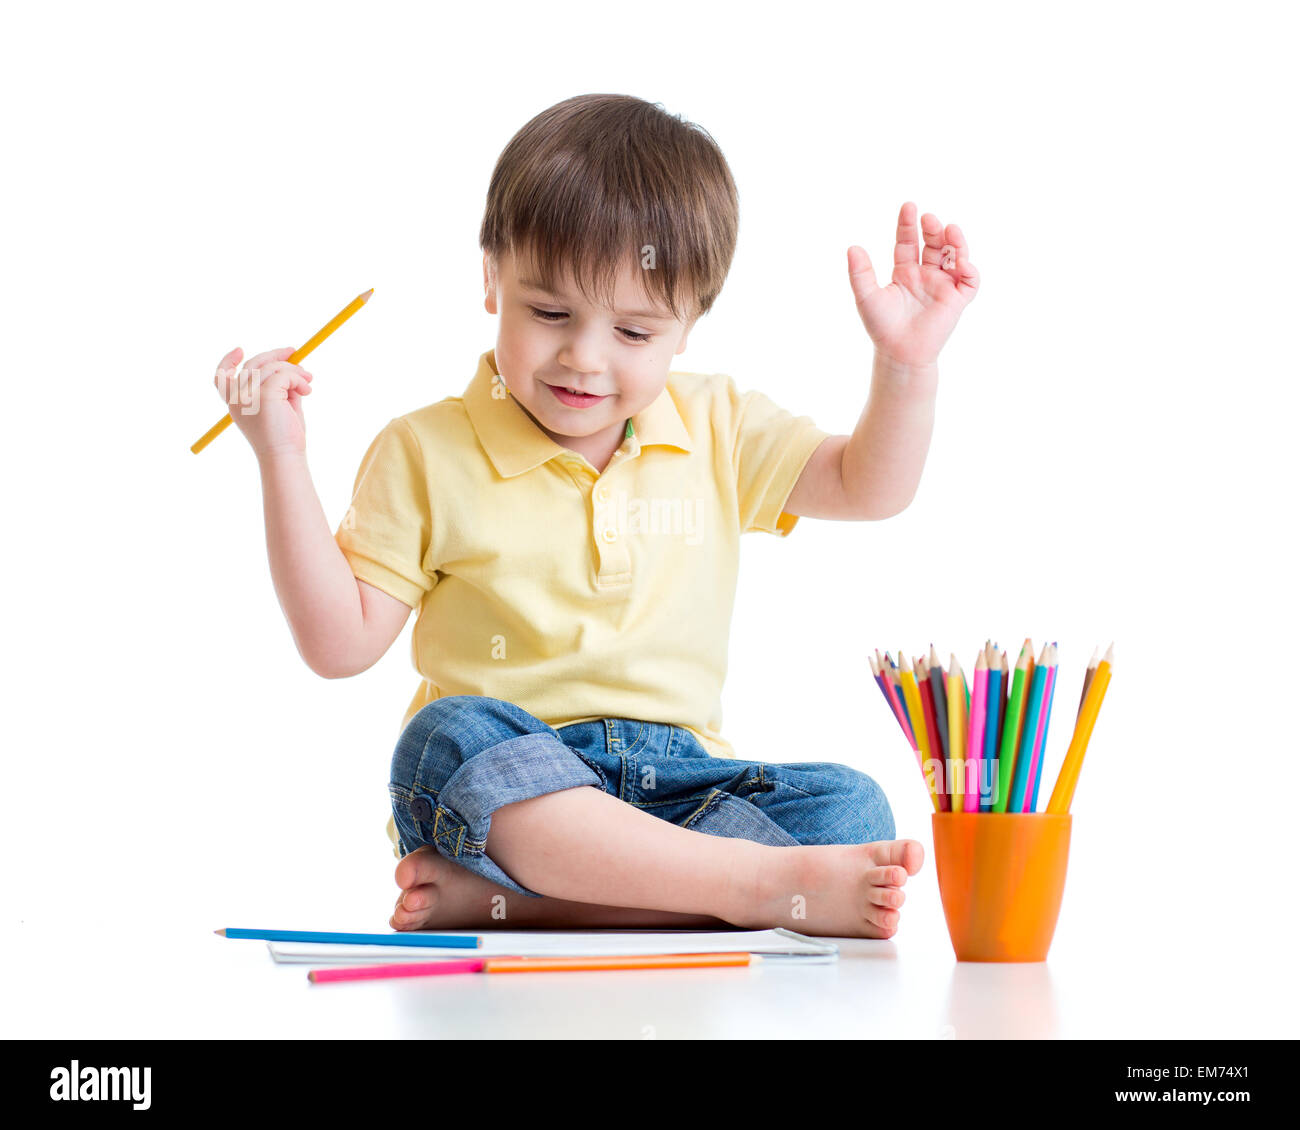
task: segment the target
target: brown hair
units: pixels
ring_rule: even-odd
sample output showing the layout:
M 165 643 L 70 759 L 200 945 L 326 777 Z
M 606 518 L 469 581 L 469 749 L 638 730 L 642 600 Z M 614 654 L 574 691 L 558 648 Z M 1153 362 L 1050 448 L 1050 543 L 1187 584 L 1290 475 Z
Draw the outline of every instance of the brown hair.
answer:
M 479 245 L 496 260 L 507 251 L 528 257 L 544 288 L 554 291 L 559 272 L 571 274 L 585 299 L 611 306 L 617 273 L 627 263 L 642 264 L 643 247 L 653 247 L 653 269 L 641 272 L 647 292 L 685 322 L 708 311 L 720 292 L 734 256 L 738 225 L 738 194 L 723 153 L 707 131 L 640 98 L 616 94 L 586 94 L 567 99 L 539 113 L 518 131 L 499 156 L 490 181 Z

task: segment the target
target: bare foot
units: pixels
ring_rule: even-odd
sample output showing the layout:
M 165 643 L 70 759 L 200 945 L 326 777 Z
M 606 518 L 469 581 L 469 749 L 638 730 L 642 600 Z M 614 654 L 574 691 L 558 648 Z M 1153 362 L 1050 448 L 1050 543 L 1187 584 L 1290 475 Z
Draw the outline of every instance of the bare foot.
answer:
M 731 925 L 719 918 L 668 911 L 598 905 L 547 897 L 533 898 L 505 888 L 439 855 L 435 849 L 426 845 L 407 855 L 396 865 L 395 880 L 401 891 L 389 924 L 394 930 L 462 929 L 619 928 L 727 930 Z
M 906 879 L 919 871 L 925 855 L 921 844 L 914 840 L 897 840 L 855 845 L 816 845 L 781 847 L 753 844 L 744 883 L 737 892 L 735 905 L 726 915 L 727 920 L 750 929 L 782 927 L 810 935 L 879 938 L 890 938 L 897 932 Z

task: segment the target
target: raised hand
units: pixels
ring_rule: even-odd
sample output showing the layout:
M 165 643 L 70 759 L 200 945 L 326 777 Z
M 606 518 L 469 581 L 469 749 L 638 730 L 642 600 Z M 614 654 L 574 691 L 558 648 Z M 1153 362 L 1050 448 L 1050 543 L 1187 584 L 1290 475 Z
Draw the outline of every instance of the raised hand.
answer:
M 933 364 L 966 305 L 976 296 L 980 275 L 970 260 L 966 240 L 957 224 L 943 225 L 934 214 L 923 214 L 918 234 L 915 203 L 905 202 L 900 209 L 892 279 L 888 286 L 879 286 L 867 251 L 856 245 L 848 249 L 849 276 L 858 311 L 878 353 L 900 365 L 915 367 Z
M 263 352 L 249 359 L 237 373 L 243 349 L 237 347 L 221 359 L 213 381 L 226 403 L 233 422 L 245 435 L 258 457 L 287 451 L 301 453 L 305 451 L 305 424 L 301 403 L 302 397 L 310 393 L 312 374 L 287 360 L 296 350 L 291 346 Z

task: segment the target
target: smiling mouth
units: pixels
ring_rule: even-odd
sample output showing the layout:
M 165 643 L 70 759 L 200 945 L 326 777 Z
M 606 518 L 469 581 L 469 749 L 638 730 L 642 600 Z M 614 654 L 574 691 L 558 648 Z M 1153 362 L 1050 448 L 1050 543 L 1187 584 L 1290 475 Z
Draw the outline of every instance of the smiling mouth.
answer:
M 558 393 L 564 393 L 570 396 L 581 397 L 592 400 L 603 399 L 605 394 L 597 394 L 586 392 L 566 386 L 560 386 L 548 383 L 549 388 Z

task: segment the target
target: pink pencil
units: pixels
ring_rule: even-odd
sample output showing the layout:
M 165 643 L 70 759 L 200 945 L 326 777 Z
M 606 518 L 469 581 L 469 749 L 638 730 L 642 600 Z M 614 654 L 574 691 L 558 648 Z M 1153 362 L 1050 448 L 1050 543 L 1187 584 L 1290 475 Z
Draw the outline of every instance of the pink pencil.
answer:
M 308 973 L 309 982 L 348 981 L 483 972 L 486 959 L 456 959 L 432 962 L 384 963 L 369 966 L 313 970 Z
M 1051 701 L 1054 681 L 1057 669 L 1055 646 L 1045 644 L 1040 662 L 1047 664 L 1042 698 L 1043 706 L 1039 714 L 1024 803 L 1023 811 L 1031 811 L 1032 784 L 1037 778 L 1044 741 L 1048 710 L 1046 704 Z
M 968 731 L 966 769 L 965 812 L 978 812 L 980 808 L 979 784 L 985 722 L 988 669 L 985 655 L 982 651 L 977 659 L 974 671 L 974 682 Z
M 888 670 L 882 668 L 881 678 L 882 688 L 911 746 L 915 752 L 919 748 L 911 728 L 906 710 L 894 685 Z

